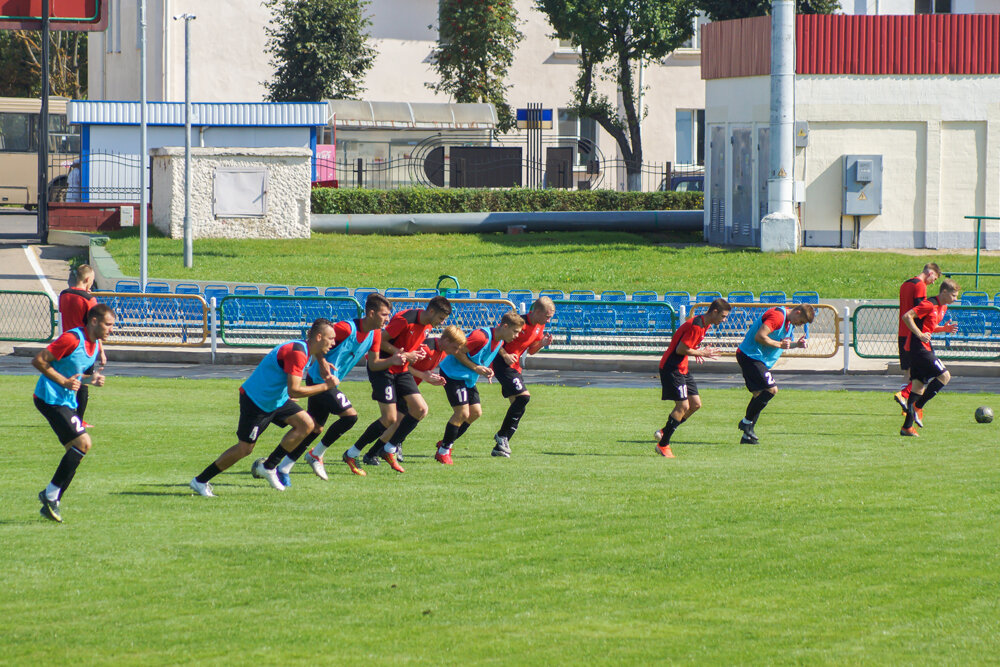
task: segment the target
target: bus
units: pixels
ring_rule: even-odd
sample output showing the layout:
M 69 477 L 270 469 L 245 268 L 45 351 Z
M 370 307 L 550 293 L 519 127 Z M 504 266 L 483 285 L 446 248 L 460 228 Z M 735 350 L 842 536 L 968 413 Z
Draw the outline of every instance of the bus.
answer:
M 29 209 L 37 206 L 38 160 L 38 130 L 41 99 L 0 97 L 0 206 L 19 206 Z M 78 127 L 67 125 L 66 110 L 69 99 L 61 97 L 49 97 L 49 124 L 48 139 L 49 161 L 48 171 L 49 199 L 64 197 L 68 171 L 80 154 L 80 136 Z

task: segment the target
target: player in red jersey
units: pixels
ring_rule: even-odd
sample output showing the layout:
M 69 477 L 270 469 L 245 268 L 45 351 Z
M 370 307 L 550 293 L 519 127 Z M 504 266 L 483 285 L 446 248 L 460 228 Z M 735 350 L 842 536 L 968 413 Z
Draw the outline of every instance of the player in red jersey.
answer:
M 62 332 L 85 327 L 86 316 L 90 308 L 97 306 L 97 299 L 90 294 L 96 276 L 90 265 L 82 264 L 75 271 L 75 281 L 72 287 L 62 291 L 59 296 L 58 305 Z M 84 419 L 89 397 L 88 384 L 82 384 L 77 393 L 77 401 L 78 405 L 77 414 L 85 428 L 90 428 L 93 424 L 88 424 Z M 102 345 L 98 362 L 98 367 L 102 370 L 106 363 L 106 356 Z M 94 369 L 89 369 L 88 374 L 92 373 Z
M 903 315 L 927 298 L 927 286 L 932 285 L 941 275 L 940 269 L 936 263 L 927 263 L 920 274 L 902 283 L 899 290 L 898 350 L 899 354 L 900 367 L 904 377 L 904 384 L 899 391 L 894 394 L 894 398 L 901 407 L 905 413 L 908 398 L 911 391 L 909 354 L 906 349 L 906 345 L 910 332 L 903 320 Z
M 510 400 L 510 405 L 498 431 L 494 436 L 495 446 L 491 452 L 492 456 L 509 458 L 511 453 L 509 442 L 516 431 L 530 399 L 530 393 L 527 389 L 522 374 L 522 358 L 525 353 L 533 355 L 553 342 L 551 334 L 543 332 L 545 327 L 555 313 L 555 307 L 552 299 L 543 296 L 536 300 L 526 317 L 524 326 L 520 333 L 511 341 L 502 346 L 492 365 L 496 377 L 501 387 L 502 396 Z
M 382 357 L 391 356 L 398 353 L 403 356 L 404 362 L 382 371 L 367 370 L 372 388 L 372 398 L 379 403 L 381 416 L 371 424 L 356 442 L 352 449 L 362 451 L 371 443 L 375 442 L 374 448 L 362 458 L 366 465 L 377 465 L 379 456 L 388 462 L 394 470 L 401 473 L 406 471 L 398 464 L 397 454 L 401 453 L 399 448 L 407 436 L 426 415 L 429 410 L 409 370 L 409 364 L 421 358 L 420 346 L 429 330 L 443 323 L 452 310 L 450 302 L 442 295 L 429 300 L 426 308 L 405 310 L 394 315 L 385 329 L 381 344 Z M 396 405 L 398 397 L 404 398 L 407 406 L 407 413 L 392 434 L 392 441 L 385 437 L 385 432 L 395 423 L 397 414 Z
M 693 357 L 697 363 L 716 358 L 719 351 L 712 347 L 699 347 L 710 327 L 724 322 L 733 308 L 724 298 L 717 298 L 710 305 L 706 313 L 687 320 L 674 332 L 669 346 L 660 360 L 659 371 L 662 389 L 661 400 L 672 400 L 676 403 L 663 430 L 657 431 L 658 441 L 656 447 L 657 453 L 669 458 L 674 457 L 670 447 L 670 439 L 678 426 L 689 418 L 702 405 L 697 386 L 689 370 L 689 357 Z
M 906 418 L 899 435 L 906 436 L 919 436 L 913 425 L 923 426 L 922 419 L 917 413 L 929 401 L 950 381 L 950 374 L 934 353 L 931 345 L 932 333 L 952 333 L 957 332 L 957 323 L 952 321 L 944 325 L 940 324 L 947 311 L 947 306 L 957 300 L 960 288 L 955 281 L 947 279 L 942 282 L 938 295 L 923 301 L 902 316 L 910 335 L 907 340 L 910 374 L 913 385 L 907 404 Z

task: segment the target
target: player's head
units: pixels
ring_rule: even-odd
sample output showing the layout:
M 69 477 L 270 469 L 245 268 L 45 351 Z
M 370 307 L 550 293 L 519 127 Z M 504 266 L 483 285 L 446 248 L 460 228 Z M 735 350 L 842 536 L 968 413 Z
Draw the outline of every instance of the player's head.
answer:
M 463 331 L 457 325 L 447 325 L 443 330 L 438 342 L 438 347 L 446 353 L 453 355 L 457 353 L 466 343 L 466 337 Z
M 960 292 L 960 288 L 957 282 L 951 279 L 945 279 L 941 284 L 939 289 L 938 300 L 939 304 L 947 305 L 957 300 Z
M 365 307 L 365 316 L 372 329 L 379 329 L 383 328 L 391 316 L 392 310 L 391 304 L 385 297 L 378 293 L 372 293 L 367 296 Z
M 813 322 L 815 315 L 815 310 L 811 304 L 798 304 L 788 312 L 788 318 L 794 325 L 798 326 L 804 324 Z
M 521 330 L 525 323 L 523 318 L 515 311 L 511 310 L 503 315 L 497 328 L 496 333 L 498 337 L 505 342 L 509 342 L 514 339 Z
M 530 313 L 530 319 L 533 324 L 547 324 L 555 314 L 555 305 L 551 298 L 544 296 L 540 296 L 533 304 Z
M 923 268 L 920 276 L 926 285 L 930 285 L 940 278 L 941 274 L 941 271 L 939 267 L 936 263 L 928 263 Z
M 704 316 L 704 320 L 707 324 L 714 325 L 721 323 L 727 318 L 732 309 L 732 307 L 726 299 L 720 297 L 713 300 Z
M 95 277 L 95 273 L 91 266 L 86 264 L 82 264 L 77 267 L 75 272 L 76 278 L 75 286 L 88 290 L 92 287 Z
M 112 330 L 116 319 L 114 310 L 108 305 L 104 303 L 99 303 L 88 310 L 85 318 L 87 329 L 92 339 L 105 341 Z
M 307 341 L 310 353 L 314 355 L 324 355 L 332 348 L 335 343 L 335 333 L 332 322 L 325 318 L 317 318 L 310 328 Z
M 445 321 L 452 311 L 452 306 L 447 298 L 439 295 L 434 297 L 428 302 L 425 313 L 428 320 L 425 324 L 429 323 L 433 326 L 437 326 Z

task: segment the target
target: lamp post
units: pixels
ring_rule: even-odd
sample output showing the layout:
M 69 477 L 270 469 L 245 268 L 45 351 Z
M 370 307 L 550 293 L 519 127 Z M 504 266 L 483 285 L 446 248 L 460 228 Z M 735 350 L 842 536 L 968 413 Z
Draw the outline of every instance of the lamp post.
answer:
M 190 216 L 191 200 L 191 114 L 190 87 L 190 23 L 197 17 L 189 12 L 173 17 L 174 20 L 184 20 L 185 60 L 184 70 L 185 82 L 185 126 L 184 211 L 184 268 L 193 268 L 193 242 Z

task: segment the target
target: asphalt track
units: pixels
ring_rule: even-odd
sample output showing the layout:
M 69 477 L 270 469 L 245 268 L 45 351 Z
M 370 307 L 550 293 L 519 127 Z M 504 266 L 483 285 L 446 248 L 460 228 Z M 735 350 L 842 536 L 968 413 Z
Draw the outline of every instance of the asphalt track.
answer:
M 621 388 L 659 388 L 659 378 L 652 373 L 533 370 L 529 368 L 524 374 L 528 384 L 580 387 Z M 253 370 L 252 366 L 230 365 L 110 362 L 105 369 L 106 376 L 206 379 L 216 378 L 245 379 Z M 894 392 L 899 388 L 900 380 L 892 375 L 853 375 L 838 373 L 783 374 L 775 373 L 779 388 L 809 390 L 843 390 L 873 392 Z M 975 393 L 979 392 L 1000 393 L 1000 377 L 956 377 L 946 387 L 949 392 Z M 735 388 L 744 386 L 742 376 L 735 374 L 694 372 L 699 388 Z M 37 371 L 32 367 L 30 358 L 10 355 L 0 356 L 0 375 L 36 375 Z M 346 378 L 351 381 L 366 381 L 367 377 L 363 369 L 356 368 Z

